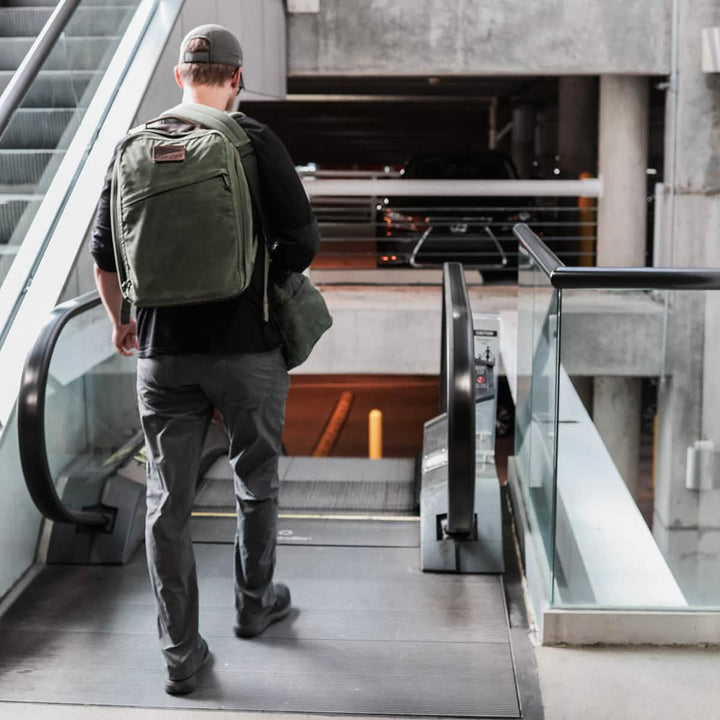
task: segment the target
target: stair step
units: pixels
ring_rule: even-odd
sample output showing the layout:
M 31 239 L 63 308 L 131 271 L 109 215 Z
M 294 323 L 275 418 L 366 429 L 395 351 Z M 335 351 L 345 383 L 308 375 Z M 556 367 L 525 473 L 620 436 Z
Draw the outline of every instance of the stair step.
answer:
M 71 123 L 76 127 L 79 123 L 81 112 L 71 109 L 18 109 L 0 140 L 0 149 L 59 149 L 61 141 L 66 142 L 66 131 Z
M 66 26 L 65 33 L 66 37 L 73 37 L 93 35 L 106 35 L 115 34 L 126 25 L 132 13 L 129 6 L 83 7 L 76 10 Z M 53 11 L 51 7 L 0 7 L 0 36 L 7 37 L 35 37 L 40 33 Z
M 10 240 L 19 224 L 27 225 L 27 216 L 36 211 L 40 204 L 41 199 L 30 201 L 5 199 L 0 195 L 0 244 L 7 244 Z M 23 222 L 23 216 L 25 216 L 25 220 Z
M 47 70 L 94 70 L 101 66 L 106 53 L 113 51 L 119 38 L 115 36 L 94 36 L 96 37 L 67 38 L 55 45 L 43 67 Z M 34 42 L 34 37 L 17 38 L 2 38 L 0 45 L 0 70 L 16 70 Z
M 3 6 L 8 8 L 15 7 L 54 7 L 58 4 L 57 0 L 5 0 Z M 124 6 L 129 7 L 138 5 L 138 0 L 83 0 L 83 7 L 112 5 L 115 6 Z
M 65 71 L 41 71 L 23 100 L 22 107 L 31 108 L 65 107 L 70 108 L 79 106 L 90 83 L 95 77 L 99 80 L 101 73 L 90 71 L 71 72 Z M 11 70 L 0 71 L 0 94 L 4 91 L 14 74 Z
M 53 8 L 58 5 L 58 0 L 4 0 L 3 6 L 7 8 L 24 7 L 49 7 Z
M 64 151 L 44 150 L 0 150 L 0 187 L 17 186 L 32 187 L 38 184 L 50 163 L 58 164 L 62 159 Z
M 40 197 L 44 194 L 36 191 L 36 186 L 31 184 L 13 184 L 5 185 L 0 182 L 0 197 L 4 197 L 15 196 L 15 199 L 22 199 L 26 200 Z

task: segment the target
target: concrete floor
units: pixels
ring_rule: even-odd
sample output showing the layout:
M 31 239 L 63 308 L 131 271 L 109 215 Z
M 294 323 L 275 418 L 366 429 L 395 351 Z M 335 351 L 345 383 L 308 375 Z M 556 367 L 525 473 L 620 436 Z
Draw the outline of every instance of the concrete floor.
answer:
M 536 650 L 546 720 L 691 720 L 720 718 L 720 684 L 717 679 L 720 668 L 720 649 L 684 648 L 540 648 Z
M 717 679 L 720 668 L 720 648 L 536 648 L 536 655 L 539 667 L 546 720 L 712 720 L 720 717 L 720 684 Z M 161 720 L 180 717 L 189 720 L 217 720 L 221 717 L 231 720 L 318 720 L 321 716 L 286 714 L 203 711 L 117 708 L 0 703 L 0 717 L 9 720 Z M 350 716 L 342 716 L 342 720 L 350 720 Z

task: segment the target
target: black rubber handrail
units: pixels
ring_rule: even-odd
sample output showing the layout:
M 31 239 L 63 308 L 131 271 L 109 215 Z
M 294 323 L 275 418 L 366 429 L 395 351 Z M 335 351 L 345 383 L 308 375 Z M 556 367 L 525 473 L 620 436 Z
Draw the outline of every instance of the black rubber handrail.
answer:
M 3 134 L 15 112 L 20 105 L 43 65 L 79 4 L 81 0 L 61 0 L 58 4 L 41 31 L 0 97 L 0 137 Z
M 575 267 L 565 266 L 526 224 L 516 224 L 512 230 L 523 247 L 545 274 L 553 287 L 560 289 L 597 289 L 688 290 L 720 290 L 720 270 L 688 268 L 684 269 L 666 268 L 647 268 Z
M 58 496 L 50 470 L 47 453 L 45 426 L 45 397 L 51 360 L 56 343 L 63 329 L 71 319 L 99 305 L 101 301 L 98 293 L 93 291 L 57 306 L 51 313 L 48 321 L 41 331 L 26 360 L 23 372 L 17 411 L 20 459 L 27 487 L 38 510 L 47 518 L 54 521 L 67 522 L 83 527 L 102 528 L 110 522 L 108 516 L 98 511 L 74 510 L 66 507 Z
M 472 316 L 466 288 L 463 266 L 456 262 L 443 264 L 443 292 L 440 399 L 440 411 L 447 413 L 448 441 L 448 513 L 446 531 L 448 535 L 470 535 L 474 530 L 475 459 L 474 350 Z

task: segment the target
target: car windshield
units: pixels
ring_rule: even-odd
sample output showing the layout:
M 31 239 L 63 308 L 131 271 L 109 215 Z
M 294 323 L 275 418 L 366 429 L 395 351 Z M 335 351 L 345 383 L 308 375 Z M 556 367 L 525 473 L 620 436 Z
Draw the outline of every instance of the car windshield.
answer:
M 414 179 L 513 179 L 515 176 L 511 166 L 506 157 L 499 155 L 453 155 L 415 156 L 408 161 L 403 174 L 403 178 Z

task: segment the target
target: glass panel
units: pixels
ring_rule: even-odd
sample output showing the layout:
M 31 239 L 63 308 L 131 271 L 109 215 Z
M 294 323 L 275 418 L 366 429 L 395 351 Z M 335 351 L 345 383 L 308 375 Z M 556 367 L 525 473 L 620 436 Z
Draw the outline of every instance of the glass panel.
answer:
M 720 387 L 715 376 L 720 347 L 720 292 L 563 291 L 562 367 L 560 377 L 556 566 L 556 605 L 616 609 L 716 609 L 720 607 L 720 495 L 715 468 L 720 469 L 715 447 L 720 438 Z
M 110 328 L 104 309 L 99 306 L 70 320 L 63 330 L 52 357 L 47 388 L 45 418 L 46 443 L 51 474 L 60 493 L 63 479 L 74 473 L 92 473 L 103 468 L 112 454 L 128 442 L 140 429 L 135 388 L 136 359 L 119 356 L 112 345 Z
M 45 195 L 140 0 L 119 0 L 111 5 L 98 4 L 97 0 L 82 0 L 28 91 L 21 105 L 0 137 L 0 284 L 4 281 Z M 3 39 L 3 52 L 0 56 L 0 71 L 15 71 L 32 45 L 35 37 L 13 36 L 11 27 L 6 30 L 11 36 Z M 41 14 L 39 26 L 30 29 L 38 34 L 46 18 Z M 48 17 L 54 8 L 42 8 Z
M 551 595 L 552 564 L 554 539 L 556 410 L 557 404 L 556 378 L 560 293 L 551 286 L 546 277 L 530 258 L 521 253 L 518 285 L 518 376 L 515 450 L 519 480 L 522 488 L 532 535 L 540 561 L 545 566 L 541 568 L 547 598 Z

